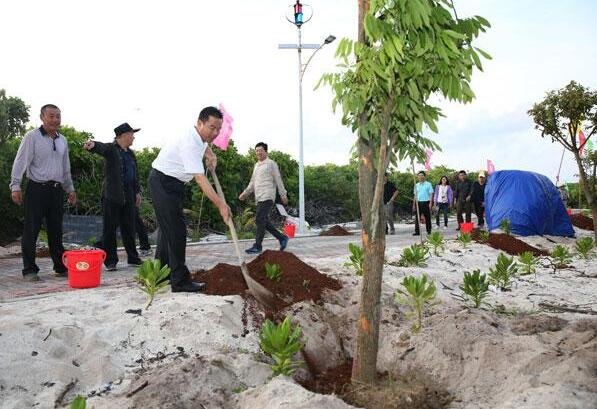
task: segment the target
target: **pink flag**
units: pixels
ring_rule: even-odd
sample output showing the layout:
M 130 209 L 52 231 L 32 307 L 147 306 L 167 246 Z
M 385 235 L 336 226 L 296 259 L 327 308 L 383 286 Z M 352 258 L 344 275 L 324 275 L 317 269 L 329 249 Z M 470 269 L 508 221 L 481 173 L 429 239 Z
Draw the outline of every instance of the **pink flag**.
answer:
M 228 146 L 233 130 L 232 123 L 233 125 L 233 119 L 228 112 L 227 112 L 222 104 L 220 104 L 219 108 L 223 115 L 222 127 L 217 137 L 214 139 L 213 144 L 222 150 L 226 150 Z
M 426 155 L 425 168 L 428 172 L 429 171 L 431 170 L 431 162 L 432 152 L 429 148 L 425 151 Z
M 579 128 L 578 132 L 579 140 L 579 155 L 582 156 L 583 156 L 584 150 L 585 150 L 586 138 L 583 132 Z
M 487 173 L 490 175 L 495 172 L 495 167 L 492 161 L 488 159 L 487 162 Z

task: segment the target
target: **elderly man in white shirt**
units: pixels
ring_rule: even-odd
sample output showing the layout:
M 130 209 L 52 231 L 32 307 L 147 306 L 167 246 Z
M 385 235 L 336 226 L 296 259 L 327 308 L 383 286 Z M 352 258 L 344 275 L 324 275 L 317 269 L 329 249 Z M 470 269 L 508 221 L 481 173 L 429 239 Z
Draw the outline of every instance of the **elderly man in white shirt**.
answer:
M 194 179 L 207 197 L 218 209 L 223 220 L 227 221 L 230 217 L 230 210 L 225 201 L 219 198 L 206 177 L 203 162 L 205 156 L 207 168 L 216 168 L 216 158 L 208 145 L 217 137 L 222 125 L 222 114 L 216 107 L 206 107 L 200 113 L 197 123 L 186 134 L 168 141 L 152 164 L 152 169 L 149 178 L 149 186 L 159 228 L 156 256 L 162 264 L 171 267 L 170 282 L 173 292 L 199 292 L 205 289 L 205 283 L 192 283 L 190 273 L 185 263 L 186 251 L 186 227 L 183 214 L 184 184 Z
M 253 246 L 245 251 L 249 254 L 259 254 L 262 250 L 262 243 L 266 230 L 272 234 L 280 243 L 280 250 L 283 251 L 286 247 L 288 243 L 288 237 L 277 230 L 269 220 L 269 216 L 275 200 L 276 190 L 279 192 L 281 200 L 284 205 L 288 204 L 287 193 L 285 188 L 276 162 L 268 158 L 268 145 L 263 142 L 258 142 L 255 147 L 255 151 L 258 161 L 254 167 L 250 183 L 247 187 L 239 196 L 239 200 L 245 200 L 247 196 L 254 192 L 256 203 L 256 222 L 257 228 L 255 242 Z

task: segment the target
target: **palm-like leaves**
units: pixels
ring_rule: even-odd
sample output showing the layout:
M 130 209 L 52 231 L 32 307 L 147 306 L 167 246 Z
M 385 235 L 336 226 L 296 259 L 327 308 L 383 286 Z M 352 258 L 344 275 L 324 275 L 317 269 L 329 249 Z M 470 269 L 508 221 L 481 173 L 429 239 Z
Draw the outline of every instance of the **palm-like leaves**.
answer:
M 145 309 L 148 309 L 157 293 L 164 289 L 169 283 L 170 268 L 166 265 L 162 267 L 160 260 L 157 259 L 153 260 L 146 260 L 138 269 L 138 273 L 135 278 L 140 285 L 142 290 L 148 294 L 148 302 Z
M 402 284 L 405 290 L 401 289 L 397 290 L 395 297 L 396 302 L 409 306 L 411 309 L 410 316 L 417 316 L 417 322 L 411 327 L 415 332 L 419 331 L 422 325 L 422 312 L 426 305 L 432 305 L 436 295 L 436 287 L 433 281 L 428 281 L 428 278 L 426 274 L 422 274 L 422 276 L 418 278 L 413 276 L 404 277 Z
M 489 282 L 485 274 L 481 274 L 479 269 L 475 269 L 472 273 L 468 272 L 464 272 L 463 284 L 459 287 L 463 292 L 466 298 L 471 300 L 474 304 L 476 308 L 480 308 L 479 307 L 488 293 L 489 286 Z
M 529 275 L 535 273 L 536 275 L 536 268 L 539 264 L 539 260 L 535 257 L 533 253 L 529 251 L 521 253 L 518 259 L 518 263 L 522 271 L 519 275 Z
M 433 231 L 427 238 L 427 244 L 433 248 L 434 252 L 435 255 L 438 256 L 440 252 L 441 249 L 442 252 L 445 248 L 445 243 L 443 235 L 439 232 L 437 231 Z
M 404 249 L 398 262 L 398 266 L 406 267 L 413 266 L 425 266 L 425 262 L 429 256 L 428 253 L 429 250 L 424 245 L 418 244 L 414 244 Z
M 465 249 L 471 241 L 471 234 L 469 233 L 462 233 L 462 232 L 457 236 L 457 240 L 462 244 Z
M 517 267 L 514 261 L 513 257 L 508 257 L 503 253 L 499 253 L 495 267 L 496 268 L 490 268 L 489 278 L 491 283 L 499 288 L 503 291 L 508 289 L 510 285 L 512 278 L 516 275 L 517 271 Z
M 349 242 L 348 246 L 350 253 L 348 261 L 344 263 L 344 266 L 354 268 L 356 275 L 361 276 L 363 275 L 363 270 L 364 250 L 359 246 Z
M 274 359 L 275 363 L 272 367 L 274 375 L 291 375 L 300 364 L 300 362 L 296 362 L 292 360 L 293 355 L 297 353 L 302 347 L 301 338 L 301 330 L 299 326 L 292 326 L 289 317 L 286 317 L 278 326 L 268 319 L 264 323 L 259 337 L 260 341 L 260 346 L 263 351 Z
M 576 241 L 575 246 L 577 252 L 581 257 L 585 259 L 589 259 L 593 250 L 595 246 L 595 242 L 594 242 L 593 238 L 587 236 L 579 239 Z
M 550 255 L 553 261 L 555 268 L 564 268 L 567 264 L 571 262 L 572 256 L 569 251 L 567 247 L 557 244 L 553 249 Z

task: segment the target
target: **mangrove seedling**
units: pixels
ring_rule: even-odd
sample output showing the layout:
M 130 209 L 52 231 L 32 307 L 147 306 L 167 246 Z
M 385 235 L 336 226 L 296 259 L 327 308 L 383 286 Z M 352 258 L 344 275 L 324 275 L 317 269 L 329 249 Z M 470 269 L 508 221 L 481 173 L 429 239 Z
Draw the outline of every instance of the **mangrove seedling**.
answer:
M 433 281 L 428 281 L 428 278 L 426 274 L 422 274 L 421 277 L 405 276 L 402 282 L 403 289 L 399 289 L 395 294 L 395 302 L 409 306 L 411 310 L 408 315 L 416 317 L 416 321 L 412 326 L 413 332 L 418 332 L 422 326 L 422 314 L 424 309 L 435 304 L 434 300 L 436 296 L 436 287 Z
M 554 266 L 554 270 L 564 268 L 572 261 L 572 256 L 568 248 L 559 244 L 555 246 L 550 254 L 552 261 L 552 265 Z
M 589 259 L 595 247 L 594 238 L 586 236 L 586 237 L 581 238 L 576 241 L 575 246 L 577 252 L 579 256 L 585 259 Z
M 301 339 L 301 330 L 299 325 L 292 326 L 288 315 L 281 323 L 276 325 L 271 321 L 268 318 L 263 325 L 259 336 L 261 349 L 267 354 L 273 358 L 275 362 L 272 366 L 273 376 L 284 375 L 288 376 L 292 374 L 301 363 L 293 360 L 292 358 L 303 346 Z
M 279 282 L 281 281 L 283 272 L 281 266 L 278 264 L 265 262 L 265 273 L 268 279 L 272 280 L 273 281 Z
M 468 244 L 472 243 L 471 242 L 471 234 L 469 233 L 464 233 L 460 232 L 457 237 L 457 240 L 461 243 L 464 248 L 467 248 Z
M 479 240 L 484 243 L 488 242 L 490 238 L 490 234 L 488 231 L 484 230 L 480 230 L 479 235 Z
M 499 253 L 495 267 L 496 268 L 490 268 L 489 279 L 491 284 L 499 288 L 503 291 L 508 291 L 511 281 L 517 273 L 517 267 L 513 257 L 508 257 L 503 253 Z
M 479 308 L 484 299 L 487 295 L 489 287 L 489 282 L 485 274 L 481 274 L 479 269 L 476 269 L 471 272 L 464 272 L 463 284 L 459 288 L 463 291 L 465 299 L 471 300 L 476 308 Z
M 518 263 L 521 271 L 519 275 L 525 275 L 536 274 L 536 269 L 539 263 L 539 259 L 530 251 L 525 251 L 519 255 L 518 259 Z
M 86 409 L 86 397 L 79 395 L 77 395 L 75 399 L 70 403 L 69 409 Z
M 165 287 L 169 285 L 170 268 L 166 265 L 162 267 L 159 259 L 152 260 L 145 260 L 142 265 L 138 269 L 138 273 L 135 279 L 139 283 L 142 290 L 148 294 L 148 302 L 145 308 L 147 310 L 151 304 L 156 294 L 165 289 Z
M 511 234 L 511 222 L 509 219 L 505 218 L 506 219 L 502 219 L 500 223 L 500 227 L 504 234 L 509 235 Z
M 402 267 L 419 266 L 426 266 L 425 262 L 429 256 L 429 252 L 428 248 L 423 245 L 419 244 L 414 244 L 404 249 L 398 262 L 398 265 Z
M 443 235 L 438 231 L 433 231 L 429 236 L 428 234 L 427 241 L 426 239 L 428 245 L 433 248 L 434 254 L 439 257 L 440 251 L 444 251 L 445 247 L 445 243 Z
M 349 259 L 348 261 L 344 263 L 344 266 L 353 268 L 357 276 L 363 276 L 363 270 L 364 250 L 359 246 L 352 243 L 348 243 L 348 248 L 350 252 Z

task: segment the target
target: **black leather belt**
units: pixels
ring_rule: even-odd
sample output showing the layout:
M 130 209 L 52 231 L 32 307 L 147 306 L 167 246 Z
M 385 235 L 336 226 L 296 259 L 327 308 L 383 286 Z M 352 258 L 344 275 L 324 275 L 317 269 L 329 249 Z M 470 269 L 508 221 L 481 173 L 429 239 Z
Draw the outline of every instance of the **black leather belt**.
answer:
M 52 181 L 38 182 L 30 180 L 30 182 L 38 185 L 43 186 L 55 188 L 59 188 L 61 187 L 61 183 L 60 182 Z

